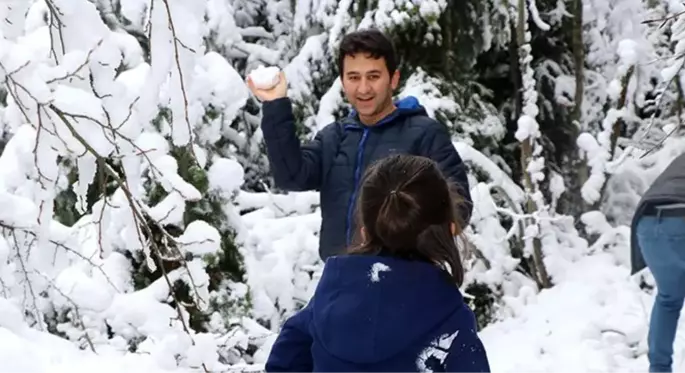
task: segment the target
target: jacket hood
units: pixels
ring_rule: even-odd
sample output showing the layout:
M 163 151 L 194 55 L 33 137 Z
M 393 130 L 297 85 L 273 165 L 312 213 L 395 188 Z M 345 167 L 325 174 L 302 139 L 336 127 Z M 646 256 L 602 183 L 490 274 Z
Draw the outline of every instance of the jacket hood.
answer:
M 407 96 L 394 102 L 397 109 L 387 116 L 379 121 L 374 127 L 377 127 L 394 121 L 395 119 L 412 116 L 428 116 L 427 112 L 423 106 L 419 102 L 417 98 L 413 96 Z M 346 119 L 349 124 L 362 125 L 358 121 L 358 113 L 353 108 Z
M 363 255 L 351 255 L 329 258 L 326 262 L 324 271 L 312 301 L 312 334 L 328 352 L 340 359 L 359 364 L 379 362 L 395 355 L 424 339 L 443 323 L 447 322 L 465 306 L 461 293 L 446 272 L 429 263 L 408 261 L 390 257 Z

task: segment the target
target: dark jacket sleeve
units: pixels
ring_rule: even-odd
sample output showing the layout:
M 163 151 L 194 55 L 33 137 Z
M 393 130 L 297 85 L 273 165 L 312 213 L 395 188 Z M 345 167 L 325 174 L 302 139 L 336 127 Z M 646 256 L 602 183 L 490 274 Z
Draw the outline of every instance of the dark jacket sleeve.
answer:
M 442 172 L 457 188 L 457 190 L 464 199 L 460 212 L 460 216 L 465 225 L 468 225 L 472 214 L 473 204 L 470 192 L 470 188 L 467 176 L 466 168 L 452 141 L 452 139 L 446 127 L 437 121 L 431 121 L 425 130 L 426 132 L 421 145 L 422 155 L 432 159 L 437 162 Z
M 482 342 L 474 330 L 469 330 L 467 333 L 459 333 L 457 338 L 451 346 L 445 362 L 445 371 L 450 372 L 490 372 L 490 367 L 486 351 Z
M 311 300 L 308 305 L 286 321 L 282 327 L 278 336 L 271 349 L 270 354 L 265 365 L 265 372 L 312 372 L 313 368 L 313 361 L 311 353 L 312 338 L 309 332 L 309 325 L 311 318 Z
M 290 191 L 314 190 L 320 188 L 322 180 L 322 139 L 326 129 L 319 131 L 313 140 L 305 144 L 301 144 L 296 134 L 295 121 L 292 109 L 292 104 L 289 98 L 281 98 L 271 101 L 265 101 L 262 106 L 262 129 L 271 171 L 277 187 Z

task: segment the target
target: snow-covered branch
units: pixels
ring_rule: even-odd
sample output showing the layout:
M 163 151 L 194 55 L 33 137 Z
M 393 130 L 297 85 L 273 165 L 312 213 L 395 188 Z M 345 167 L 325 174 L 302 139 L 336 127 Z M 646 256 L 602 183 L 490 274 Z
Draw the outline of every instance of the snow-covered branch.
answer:
M 540 214 L 549 214 L 543 195 L 540 190 L 539 184 L 545 177 L 543 172 L 545 159 L 541 156 L 542 149 L 537 140 L 541 135 L 538 124 L 536 120 L 539 110 L 537 106 L 537 94 L 534 72 L 531 66 L 532 57 L 531 53 L 530 34 L 528 30 L 528 11 L 525 5 L 525 0 L 518 0 L 518 4 L 512 6 L 512 18 L 516 23 L 516 40 L 518 47 L 518 60 L 522 81 L 522 92 L 523 98 L 521 115 L 518 119 L 518 128 L 515 134 L 516 139 L 521 143 L 521 163 L 523 170 L 524 185 L 526 192 L 526 211 L 530 214 L 536 212 Z M 526 251 L 530 253 L 534 259 L 536 280 L 541 287 L 550 287 L 551 283 L 544 263 L 540 237 L 541 226 L 538 222 L 528 220 L 526 224 L 524 241 L 526 245 Z M 536 8 L 531 3 L 531 10 Z
M 113 335 L 126 340 L 134 348 L 180 364 L 209 371 L 222 368 L 213 335 L 207 333 L 206 326 L 194 325 L 199 314 L 212 314 L 217 303 L 217 286 L 227 289 L 231 282 L 212 283 L 217 259 L 230 254 L 221 252 L 228 245 L 219 230 L 230 233 L 230 227 L 206 221 L 197 208 L 229 199 L 240 185 L 243 169 L 234 161 L 208 153 L 198 143 L 197 130 L 210 103 L 220 110 L 225 102 L 211 102 L 221 85 L 204 75 L 206 69 L 229 65 L 225 59 L 217 60 L 213 54 L 204 55 L 202 22 L 205 7 L 175 0 L 153 0 L 149 13 L 150 63 L 142 61 L 140 46 L 105 25 L 92 1 L 51 0 L 26 7 L 29 14 L 43 10 L 46 16 L 25 27 L 33 32 L 27 35 L 0 33 L 0 78 L 8 95 L 2 119 L 13 133 L 1 156 L 0 199 L 26 206 L 13 216 L 0 213 L 1 239 L 13 243 L 13 254 L 0 264 L 0 276 L 8 299 L 18 296 L 39 327 L 45 324 L 54 332 L 68 327 L 60 313 L 71 314 L 73 325 L 84 330 L 74 334 L 66 333 L 66 338 L 84 338 L 93 352 Z M 230 171 L 225 177 L 241 176 L 217 188 L 214 174 Z M 12 12 L 7 24 L 24 24 L 26 12 Z M 67 227 L 54 219 L 70 211 L 77 218 Z M 173 339 L 189 344 L 176 352 L 162 347 Z M 28 49 L 26 40 L 32 37 L 44 42 Z M 161 324 L 153 319 L 169 315 Z M 241 302 L 237 297 L 228 297 L 230 302 Z M 50 261 L 46 252 L 55 252 Z

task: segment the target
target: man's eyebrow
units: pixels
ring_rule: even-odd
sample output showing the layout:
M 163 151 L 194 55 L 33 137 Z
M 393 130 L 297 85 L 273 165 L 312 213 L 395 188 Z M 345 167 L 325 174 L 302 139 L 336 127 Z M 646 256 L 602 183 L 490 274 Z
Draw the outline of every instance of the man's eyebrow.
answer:
M 377 69 L 373 69 L 375 70 L 370 70 L 365 73 L 368 74 L 372 74 L 370 73 L 377 74 L 382 73 L 381 70 Z M 346 74 L 346 75 L 361 74 L 360 72 L 356 71 L 348 71 Z

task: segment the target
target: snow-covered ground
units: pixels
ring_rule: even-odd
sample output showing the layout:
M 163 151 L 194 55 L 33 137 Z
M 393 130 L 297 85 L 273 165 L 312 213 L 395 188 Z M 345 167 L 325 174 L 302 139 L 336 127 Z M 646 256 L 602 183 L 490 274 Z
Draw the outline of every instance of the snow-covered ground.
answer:
M 516 295 L 503 297 L 506 317 L 486 327 L 481 333 L 494 372 L 647 372 L 646 341 L 650 313 L 654 296 L 639 288 L 640 276 L 629 276 L 629 248 L 625 243 L 630 230 L 626 226 L 606 227 L 599 213 L 588 213 L 582 219 L 603 234 L 595 244 L 587 249 L 588 254 L 559 266 L 554 274 L 557 283 L 553 288 L 537 293 L 523 285 Z M 249 249 L 256 255 L 249 255 L 248 269 L 251 285 L 263 289 L 262 300 L 254 306 L 266 315 L 274 311 L 268 306 L 278 298 L 288 308 L 288 300 L 306 298 L 313 290 L 311 282 L 298 277 L 298 272 L 315 261 L 317 242 L 314 232 L 320 220 L 317 212 L 286 218 L 276 218 L 266 213 L 270 208 L 246 217 L 246 226 L 253 241 Z M 685 326 L 681 322 L 681 331 L 676 339 L 674 365 L 675 370 L 684 370 Z M 285 213 L 314 200 L 311 193 L 296 194 L 300 201 L 274 200 Z M 644 280 L 653 286 L 652 277 L 647 273 Z
M 266 359 L 283 311 L 290 312 L 311 295 L 319 269 L 316 232 L 320 222 L 316 193 L 277 195 L 242 193 L 225 209 L 236 229 L 246 268 L 255 318 L 272 320 L 271 332 L 246 319 L 235 336 L 219 328 L 197 335 L 193 349 L 172 308 L 165 305 L 168 289 L 161 279 L 142 291 L 131 293 L 130 274 L 120 250 L 141 251 L 136 239 L 137 226 L 125 194 L 121 189 L 106 203 L 100 201 L 75 229 L 50 221 L 55 187 L 66 188 L 66 179 L 57 166 L 59 157 L 78 157 L 79 180 L 71 188 L 83 199 L 96 171 L 96 154 L 110 154 L 121 159 L 134 194 L 143 195 L 143 171 L 154 169 L 169 196 L 149 210 L 150 215 L 170 223 L 181 220 L 186 200 L 199 200 L 199 192 L 177 174 L 178 162 L 168 154 L 167 134 L 177 147 L 191 142 L 190 117 L 201 117 L 206 107 L 223 108 L 224 123 L 197 121 L 200 143 L 213 144 L 223 136 L 251 155 L 261 155 L 259 134 L 247 136 L 258 117 L 240 114 L 249 94 L 233 64 L 214 50 L 200 55 L 204 29 L 217 33 L 229 55 L 249 55 L 248 61 L 277 61 L 278 50 L 232 38 L 241 32 L 253 39 L 256 27 L 237 30 L 230 2 L 212 0 L 209 26 L 202 2 L 180 1 L 150 9 L 152 64 L 143 63 L 143 49 L 130 33 L 110 30 L 91 0 L 52 0 L 59 8 L 60 38 L 66 48 L 58 66 L 53 65 L 47 3 L 12 0 L 0 8 L 1 76 L 11 83 L 9 105 L 0 112 L 6 131 L 14 135 L 0 156 L 0 221 L 31 232 L 13 238 L 13 248 L 0 236 L 0 282 L 11 291 L 0 298 L 0 372 L 185 372 L 175 367 L 177 360 L 188 366 L 217 362 L 216 345 L 258 344 L 255 369 Z M 515 272 L 507 240 L 517 233 L 516 225 L 508 232 L 502 225 L 500 213 L 520 220 L 524 193 L 488 155 L 462 143 L 457 146 L 462 158 L 489 176 L 487 181 L 473 182 L 472 193 L 476 208 L 469 237 L 492 267 L 476 262 L 467 279 L 504 286 L 502 318 L 481 331 L 494 371 L 647 371 L 645 342 L 652 296 L 639 290 L 637 279 L 629 277 L 625 227 L 611 227 L 589 215 L 593 229 L 603 228 L 600 244 L 589 248 L 578 236 L 568 219 L 538 215 L 548 267 L 557 285 L 538 294 L 530 288 L 530 280 Z M 591 124 L 602 118 L 604 131 L 581 137 L 581 146 L 588 154 L 593 180 L 583 189 L 585 198 L 596 199 L 609 168 L 609 130 L 622 109 L 605 112 L 629 64 L 640 64 L 638 88 L 627 96 L 638 98 L 654 89 L 650 78 L 659 64 L 635 62 L 633 50 L 646 61 L 661 61 L 652 50 L 677 39 L 676 56 L 685 42 L 674 30 L 670 42 L 660 41 L 662 30 L 651 36 L 641 25 L 645 16 L 643 0 L 619 2 L 597 1 L 585 7 L 585 24 L 603 31 L 590 33 L 587 63 L 594 75 L 584 92 L 584 115 Z M 339 81 L 331 86 L 319 105 L 307 96 L 313 91 L 314 68 L 328 58 L 323 42 L 337 40 L 347 13 L 342 8 L 321 9 L 314 19 L 336 13 L 331 32 L 312 35 L 283 70 L 288 74 L 293 97 L 319 107 L 315 122 L 326 124 L 341 101 Z M 642 188 L 685 143 L 673 140 L 671 147 L 621 177 L 612 176 L 606 206 L 618 217 L 628 216 Z M 246 176 L 236 163 L 198 145 L 199 164 L 212 160 L 208 178 L 211 188 L 232 196 Z M 437 85 L 418 71 L 402 94 L 416 94 L 429 111 L 458 112 L 455 103 L 438 93 Z M 60 311 L 81 309 L 60 326 L 76 343 L 28 326 L 25 320 L 52 304 Z M 194 252 L 217 252 L 218 233 L 207 224 L 189 224 L 181 241 L 191 242 L 195 232 L 213 240 Z M 496 139 L 503 127 L 478 120 L 464 131 Z M 143 23 L 144 1 L 127 1 L 121 6 L 128 19 Z M 172 109 L 172 123 L 163 122 L 160 129 L 150 127 L 159 103 Z M 295 28 L 307 28 L 313 2 L 297 6 Z M 40 108 L 47 102 L 70 116 L 74 129 Z M 676 342 L 676 368 L 683 368 L 684 329 Z M 510 209 L 495 205 L 492 187 L 511 198 Z M 193 278 L 207 279 L 198 255 L 191 263 Z M 572 96 L 573 84 L 557 85 L 558 99 Z M 145 338 L 135 353 L 129 353 L 126 339 Z M 560 175 L 551 172 L 552 194 L 559 197 Z M 126 136 L 111 136 L 100 128 L 105 121 Z M 226 125 L 242 115 L 244 133 Z M 208 281 L 203 281 L 197 299 L 207 300 Z M 105 280 L 105 273 L 125 290 L 119 294 Z M 35 291 L 49 293 L 44 304 L 37 304 Z M 190 278 L 191 270 L 174 272 L 173 276 Z M 251 9 L 239 9 L 241 25 Z M 78 349 L 85 340 L 96 345 L 92 348 Z M 49 179 L 60 180 L 60 185 L 41 185 Z M 171 46 L 182 43 L 180 58 Z M 269 36 L 277 46 L 287 39 Z M 377 12 L 376 20 L 394 20 Z M 79 259 L 95 257 L 97 265 Z M 25 117 L 40 118 L 27 125 Z M 121 63 L 129 69 L 116 73 Z M 115 329 L 113 339 L 105 326 Z M 172 28 L 172 20 L 185 27 Z M 238 211 L 255 210 L 239 217 Z M 84 141 L 95 150 L 85 151 Z M 418 14 L 435 18 L 430 11 Z M 623 64 L 616 66 L 617 53 Z
M 569 268 L 573 273 L 560 284 L 531 298 L 528 304 L 520 306 L 516 316 L 488 326 L 481 334 L 487 348 L 493 372 L 558 372 L 562 371 L 585 372 L 628 372 L 647 371 L 645 340 L 652 297 L 640 291 L 635 283 L 628 278 L 628 269 L 617 265 L 610 254 L 603 253 L 584 258 Z M 0 372 L 68 372 L 73 373 L 85 371 L 122 372 L 126 371 L 171 372 L 160 367 L 151 357 L 144 355 L 99 352 L 99 355 L 79 350 L 71 343 L 54 336 L 25 327 L 19 314 L 11 315 L 2 312 L 0 332 Z M 681 327 L 682 335 L 676 341 L 676 367 L 685 367 L 682 363 L 685 329 Z
M 522 290 L 519 297 L 506 299 L 507 308 L 513 315 L 490 325 L 480 333 L 487 348 L 493 372 L 567 371 L 580 372 L 647 371 L 645 342 L 650 308 L 653 297 L 639 289 L 636 279 L 629 277 L 629 270 L 614 253 L 597 252 L 568 265 L 555 288 L 536 294 Z M 71 343 L 54 336 L 27 327 L 16 309 L 0 298 L 0 372 L 66 372 L 73 373 L 89 371 L 118 372 L 132 371 L 167 372 L 183 370 L 166 370 L 150 355 L 98 350 L 98 354 L 79 350 Z M 309 257 L 316 247 L 311 227 L 318 224 L 317 213 L 285 218 L 252 215 L 246 220 L 247 240 L 251 240 L 251 248 L 257 250 L 260 242 L 269 244 L 261 249 L 271 253 L 252 255 L 248 265 L 274 266 L 272 272 L 250 272 L 251 280 L 267 291 L 280 285 L 274 279 L 288 279 L 294 272 L 276 264 L 289 261 L 296 257 Z M 300 246 L 273 238 L 286 234 L 281 230 L 294 224 L 302 227 L 300 232 L 287 232 L 288 237 L 300 236 Z M 682 363 L 685 329 L 676 342 L 676 367 L 685 367 Z M 293 298 L 304 297 L 312 289 L 294 287 L 290 294 Z M 268 234 L 263 230 L 266 225 L 272 227 Z M 615 250 L 629 250 L 624 247 Z
M 628 372 L 647 371 L 646 348 L 646 334 L 653 297 L 640 290 L 637 283 L 630 277 L 628 268 L 617 264 L 614 255 L 607 253 L 600 253 L 585 257 L 569 266 L 567 277 L 558 285 L 535 296 L 525 305 L 520 305 L 514 317 L 488 326 L 481 334 L 489 354 L 493 371 L 502 372 L 567 372 Z M 677 353 L 676 362 L 681 358 Z

